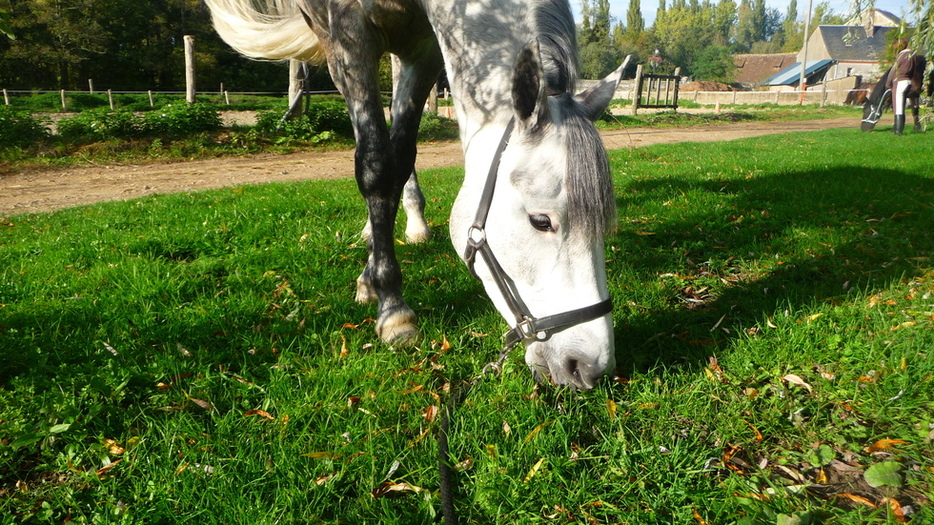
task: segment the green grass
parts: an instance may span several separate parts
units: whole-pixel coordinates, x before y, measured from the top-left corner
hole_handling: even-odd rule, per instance
[[[858,121],[861,116],[861,108],[850,106],[827,106],[821,107],[817,105],[789,106],[782,106],[770,104],[760,105],[732,105],[724,106],[722,112],[694,113],[679,111],[644,112],[634,116],[627,112],[617,115],[605,114],[598,123],[599,129],[615,129],[638,126],[665,127],[680,127],[715,124],[724,124],[749,121],[760,122],[790,121],[841,118],[852,118]],[[617,100],[611,105],[618,108],[629,104],[628,100]],[[703,107],[697,104],[685,105],[686,108]]]
[[[855,129],[781,135],[725,143],[672,145],[611,152],[618,192],[619,228],[607,241],[608,273],[614,296],[619,379],[582,394],[535,386],[517,351],[500,377],[488,377],[472,390],[452,420],[451,455],[462,464],[456,503],[465,523],[895,523],[890,497],[918,523],[931,522],[934,349],[934,179],[928,134],[864,134]],[[370,317],[375,310],[352,302],[353,285],[367,254],[357,235],[365,217],[352,180],[256,186],[113,203],[0,219],[0,463],[0,521],[14,523],[425,523],[439,520],[436,419],[430,417],[448,385],[473,376],[495,355],[505,325],[448,245],[445,221],[462,173],[454,169],[420,173],[436,238],[424,246],[398,245],[408,301],[420,316],[424,340],[415,348],[395,348],[376,342]]]

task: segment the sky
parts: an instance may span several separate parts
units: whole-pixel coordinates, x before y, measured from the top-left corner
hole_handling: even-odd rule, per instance
[[[909,0],[875,0],[875,6],[879,9],[888,11],[897,16],[904,18],[907,13]],[[658,0],[640,0],[640,7],[647,29],[654,21],[658,5]],[[614,18],[614,22],[621,21],[625,23],[627,10],[629,6],[629,0],[610,0],[611,14]],[[844,14],[849,13],[851,6],[851,0],[827,0],[833,13]],[[790,0],[766,0],[766,7],[778,9],[783,15],[787,10]],[[570,0],[571,8],[576,20],[580,23],[581,15],[581,0]],[[799,19],[803,19],[804,13],[807,8],[808,0],[797,0]],[[825,0],[811,0],[815,6]],[[672,5],[672,0],[666,0],[666,5]],[[734,0],[738,5],[740,0]]]

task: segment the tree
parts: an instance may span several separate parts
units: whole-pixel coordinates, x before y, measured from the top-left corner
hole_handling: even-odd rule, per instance
[[[713,19],[712,23],[715,33],[713,41],[719,45],[727,45],[730,41],[730,33],[732,28],[736,22],[737,15],[736,14],[737,6],[733,0],[720,0],[713,12]]]
[[[222,41],[213,29],[208,9],[201,0],[153,0],[146,2],[135,0],[16,0],[10,2],[10,28],[18,37],[15,41],[0,36],[0,85],[16,89],[87,89],[87,79],[93,79],[97,88],[121,90],[180,90],[184,85],[184,67],[183,36],[189,34],[196,36],[196,60],[198,64],[198,81],[200,86],[218,86],[223,81],[227,86],[246,91],[284,89],[288,70],[284,64],[252,61],[241,57]],[[318,69],[316,88],[324,89],[334,88],[323,69]]]
[[[608,43],[610,35],[612,18],[611,19],[609,0],[596,0],[596,4],[592,5],[590,0],[583,0],[582,5],[582,21],[579,30],[579,44],[582,46],[593,43]]]
[[[793,51],[801,48],[802,40],[798,37],[801,31],[798,27],[797,16],[798,18],[797,7],[797,0],[790,0],[787,10],[779,28],[772,39],[780,46],[780,51]]]
[[[929,57],[934,56],[934,4],[929,0],[910,0],[910,9],[912,14],[915,19],[916,29],[911,42],[913,49],[923,50],[927,50]]]
[[[94,56],[103,54],[106,49],[107,34],[95,17],[95,6],[93,0],[51,0],[18,3],[12,5],[12,29],[21,37],[9,43],[5,54],[12,63],[5,67],[15,68],[10,72],[26,70],[45,71],[45,75],[53,77],[55,87],[64,88],[71,86],[72,78],[76,76],[88,60]]]
[[[659,43],[664,58],[669,62],[685,69],[685,73],[691,72],[691,67],[698,52],[708,46],[713,42],[715,32],[712,27],[712,18],[710,10],[704,9],[694,11],[687,7],[671,7],[665,11],[664,16],[657,17],[652,29],[655,38]]]
[[[579,36],[581,75],[586,78],[602,78],[616,68],[621,60],[620,50],[612,45],[611,34],[611,22],[609,0],[596,0],[596,4],[591,4],[590,0],[583,0],[582,5],[582,22],[578,29]]]
[[[734,81],[736,68],[731,51],[728,46],[717,45],[713,45],[705,48],[698,53],[691,68],[692,74],[695,80],[708,80],[730,84]]]
[[[0,9],[0,35],[8,36],[7,37],[12,40],[16,38],[15,37],[12,31],[12,28],[9,22],[10,18],[10,14],[9,10],[5,9]]]
[[[630,0],[627,12],[626,31],[634,33],[641,33],[645,28],[645,24],[641,9],[640,0]]]
[[[764,40],[765,5],[764,0],[741,0],[738,10],[737,17],[737,23],[734,29],[734,41],[741,50],[748,51],[756,41]]]

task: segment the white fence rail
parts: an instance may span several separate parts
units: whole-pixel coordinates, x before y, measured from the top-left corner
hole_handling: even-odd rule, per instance
[[[148,95],[150,106],[154,106],[154,96],[176,96],[184,100],[188,92],[183,90],[176,91],[128,90],[103,90],[99,91],[87,90],[19,90],[2,88],[3,98],[3,103],[8,106],[12,104],[13,97],[24,97],[47,94],[58,94],[60,98],[60,104],[63,111],[68,111],[67,97],[76,94],[101,96],[106,95],[111,108],[114,108],[113,96],[126,94],[135,95]],[[223,90],[221,91],[199,91],[196,96],[211,97],[223,97],[226,104],[230,104],[230,96],[256,96],[287,97],[289,93],[285,90],[281,91],[239,91],[235,92]],[[305,94],[312,95],[321,95],[340,94],[335,90],[326,90],[324,91],[306,91]]]

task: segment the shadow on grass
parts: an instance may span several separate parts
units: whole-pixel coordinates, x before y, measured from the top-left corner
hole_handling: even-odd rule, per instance
[[[611,281],[628,267],[648,286],[658,285],[667,297],[666,306],[631,304],[622,317],[617,309],[617,352],[621,371],[645,370],[655,365],[701,365],[709,356],[728,347],[729,341],[772,314],[829,301],[851,300],[881,291],[894,283],[930,271],[930,254],[934,253],[934,179],[889,169],[844,166],[741,179],[699,181],[677,176],[631,182],[619,202],[620,210],[640,207],[646,197],[670,188],[703,193],[726,205],[708,209],[690,209],[647,226],[651,233],[626,228],[610,241],[625,246],[627,255],[608,265]],[[619,296],[621,306],[636,300]]]

